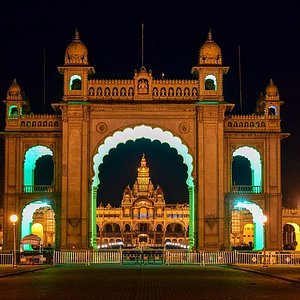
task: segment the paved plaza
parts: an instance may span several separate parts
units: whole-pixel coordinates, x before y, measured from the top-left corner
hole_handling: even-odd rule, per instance
[[[44,299],[48,297],[56,299],[79,299],[134,300],[145,299],[150,300],[169,299],[173,300],[182,299],[278,299],[294,299],[300,292],[300,267],[276,267],[270,266],[265,269],[261,266],[251,267],[247,266],[247,270],[241,270],[231,266],[177,266],[155,265],[92,265],[88,266],[70,265],[60,265],[58,266],[19,266],[17,270],[5,267],[0,267],[0,299]],[[267,276],[259,272],[267,273]],[[285,279],[279,279],[280,275]]]

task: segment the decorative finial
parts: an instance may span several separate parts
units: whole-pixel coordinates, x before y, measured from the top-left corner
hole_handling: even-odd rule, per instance
[[[141,64],[143,68],[144,66],[144,23],[142,23],[142,30],[141,35],[142,33],[141,40],[141,53],[142,51],[141,56]]]
[[[270,80],[270,85],[274,85],[272,78]]]
[[[78,40],[80,40],[79,35],[79,33],[76,27],[75,30],[75,38],[73,39]]]
[[[210,29],[208,33],[208,41],[212,41],[212,29]]]

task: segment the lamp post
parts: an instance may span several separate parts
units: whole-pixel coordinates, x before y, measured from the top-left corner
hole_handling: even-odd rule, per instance
[[[14,245],[13,245],[14,247],[13,252],[14,250],[13,255],[13,268],[15,269],[17,268],[16,257],[16,223],[18,220],[18,216],[16,215],[11,215],[10,218],[11,223],[12,221],[13,229],[13,241]]]
[[[263,252],[264,250],[263,254],[263,257],[264,261],[263,266],[264,268],[267,267],[266,256],[266,226],[267,218],[264,214],[263,218],[264,216],[263,222],[264,236],[263,234],[264,238],[264,243]]]

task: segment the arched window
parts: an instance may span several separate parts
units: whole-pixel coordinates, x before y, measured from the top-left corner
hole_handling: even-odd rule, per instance
[[[129,96],[133,96],[134,93],[133,88],[129,88],[128,93]]]
[[[185,88],[184,91],[184,96],[188,97],[189,95],[190,97],[190,92],[188,88]]]
[[[179,88],[177,88],[176,91],[176,96],[180,96],[178,97],[182,96],[182,90]]]
[[[164,88],[163,87],[160,91],[160,96],[162,96],[162,97],[166,96],[166,89]]]
[[[277,115],[277,111],[275,106],[270,106],[268,109],[268,114],[273,116]]]
[[[94,95],[94,88],[90,88],[89,91],[89,95],[92,96]]]
[[[169,88],[168,92],[168,96],[173,97],[174,95],[174,89],[173,88]]]
[[[248,185],[251,189],[245,192],[257,193],[261,192],[262,178],[262,166],[260,153],[254,148],[246,146],[244,146],[237,149],[233,152],[232,165],[232,185]]]
[[[105,89],[104,95],[106,96],[110,96],[110,90],[107,86]]]
[[[192,93],[193,98],[194,97],[197,96],[197,89],[195,88],[193,88]]]
[[[143,206],[140,210],[140,218],[142,219],[147,218],[147,209],[144,207]]]
[[[207,75],[205,78],[205,90],[212,90],[216,91],[217,89],[217,84],[216,77],[213,75]]]
[[[104,231],[107,233],[109,233],[113,232],[113,228],[111,224],[106,224],[104,227]]]
[[[26,151],[24,161],[24,168],[23,172],[24,176],[24,189],[26,186],[41,185],[51,185],[53,178],[53,170],[54,166],[53,159],[53,154],[52,150],[44,146],[39,145],[30,148]],[[44,171],[47,170],[47,172]]]
[[[81,90],[81,83],[82,81],[81,76],[77,75],[73,75],[70,77],[70,81],[69,86],[70,84],[70,90]]]
[[[126,96],[126,90],[123,86],[120,91],[120,96]]]
[[[9,107],[9,111],[8,115],[9,113],[9,118],[17,118],[18,116],[18,109],[16,105],[12,105]]]
[[[113,96],[118,96],[118,89],[115,87],[114,86],[112,93]]]

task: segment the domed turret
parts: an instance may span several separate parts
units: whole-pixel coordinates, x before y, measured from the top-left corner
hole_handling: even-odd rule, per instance
[[[9,88],[7,92],[7,99],[20,100],[22,100],[22,94],[21,89],[16,80],[17,79],[14,79],[12,84]]]
[[[279,100],[279,94],[277,86],[274,84],[272,79],[271,79],[269,84],[266,88],[265,92],[266,100]]]
[[[208,33],[208,37],[206,42],[201,46],[200,50],[199,61],[199,65],[205,64],[214,65],[222,65],[222,56],[220,47],[213,41],[211,31],[211,29]]]
[[[78,32],[76,28],[76,30],[74,40],[70,43],[66,50],[65,55],[65,65],[75,64],[79,64],[88,65],[88,52],[86,47],[81,41],[79,37],[79,33]]]

